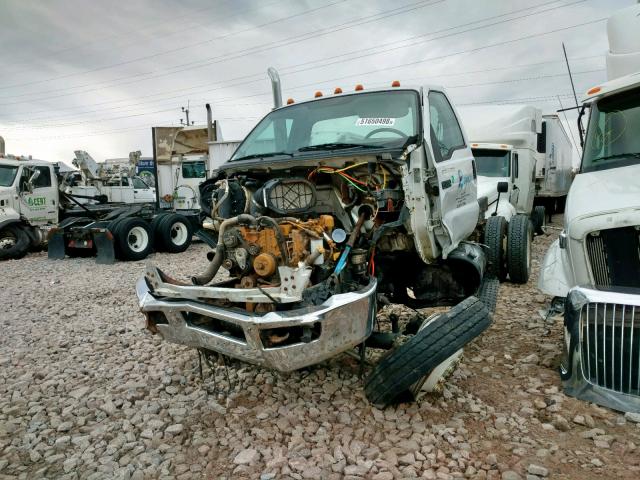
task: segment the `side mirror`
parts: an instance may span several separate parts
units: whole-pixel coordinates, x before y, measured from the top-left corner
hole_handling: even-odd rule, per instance
[[[504,181],[498,182],[497,189],[498,193],[507,193],[509,189],[509,185],[508,182]]]
[[[32,188],[34,183],[39,177],[41,172],[38,170],[34,170],[31,176],[28,181],[29,186]]]

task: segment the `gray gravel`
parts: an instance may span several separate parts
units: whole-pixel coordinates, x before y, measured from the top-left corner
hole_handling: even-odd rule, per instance
[[[205,382],[200,381],[196,351],[162,342],[144,329],[133,289],[148,260],[183,279],[203,269],[206,246],[197,244],[181,255],[152,255],[147,261],[98,267],[91,258],[50,262],[42,252],[0,266],[0,478],[136,479],[167,478],[306,478],[387,480],[413,477],[444,479],[640,478],[640,425],[638,416],[620,414],[564,396],[556,371],[562,339],[561,321],[545,322],[537,312],[550,300],[535,291],[535,275],[528,286],[503,285],[493,327],[465,350],[465,359],[440,394],[381,411],[370,406],[364,397],[356,361],[345,355],[310,369],[285,375],[238,363],[205,368]],[[535,267],[557,230],[535,242]]]

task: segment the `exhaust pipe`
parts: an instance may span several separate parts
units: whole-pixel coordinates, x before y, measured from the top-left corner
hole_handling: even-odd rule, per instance
[[[282,107],[282,101],[281,84],[279,75],[277,71],[274,67],[269,67],[267,72],[271,80],[272,88],[274,103],[274,109]]]
[[[0,136],[0,156],[4,156],[5,152],[5,142],[3,138],[3,137]]]
[[[207,132],[208,140],[209,142],[214,141],[213,125],[211,108],[209,103],[206,104],[207,118]]]

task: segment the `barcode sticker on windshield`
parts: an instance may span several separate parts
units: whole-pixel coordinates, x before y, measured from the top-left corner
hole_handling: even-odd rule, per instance
[[[395,118],[374,117],[376,118],[357,118],[355,125],[358,126],[393,126],[395,122]]]

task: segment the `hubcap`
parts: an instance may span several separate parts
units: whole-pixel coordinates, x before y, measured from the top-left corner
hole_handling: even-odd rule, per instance
[[[188,228],[184,223],[180,222],[176,222],[176,223],[172,225],[170,234],[172,243],[175,245],[180,246],[184,244],[187,240],[188,234]]]
[[[127,235],[128,244],[131,250],[137,253],[145,250],[148,244],[149,238],[147,233],[145,229],[141,227],[133,227],[129,232],[128,237]]]

